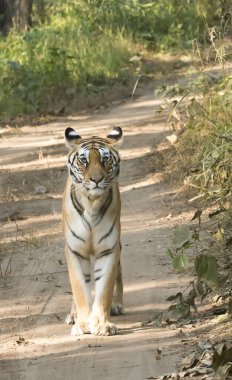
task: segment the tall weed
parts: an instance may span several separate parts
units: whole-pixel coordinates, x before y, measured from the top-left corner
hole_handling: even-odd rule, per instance
[[[203,94],[192,96],[191,100],[184,109],[184,113],[187,112],[188,120],[185,127],[184,133],[177,148],[182,159],[183,165],[185,172],[185,183],[194,188],[199,194],[199,199],[201,199],[204,205],[211,205],[217,203],[222,205],[231,199],[232,191],[232,164],[231,160],[232,146],[232,121],[231,104],[232,98],[231,94],[232,84],[232,78],[228,75],[219,79],[220,83],[216,85],[208,85]]]

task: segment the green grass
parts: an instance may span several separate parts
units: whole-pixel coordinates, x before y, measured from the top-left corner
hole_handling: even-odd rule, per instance
[[[109,33],[91,39],[84,35],[79,38],[75,30],[69,30],[68,36],[61,30],[48,27],[42,30],[33,29],[30,33],[18,34],[13,32],[7,37],[7,45],[4,40],[0,41],[0,70],[2,74],[0,78],[0,111],[1,115],[7,114],[13,117],[25,114],[43,114],[53,109],[62,98],[69,104],[75,96],[84,96],[87,85],[100,86],[111,83],[116,80],[122,80],[129,62],[130,52],[129,41],[125,39],[119,34],[113,38]]]
[[[180,141],[178,148],[183,164],[183,171],[185,171],[185,183],[194,188],[199,194],[199,198],[202,202],[202,205],[217,204],[221,206],[227,202],[231,202],[232,190],[232,163],[231,159],[232,153],[232,117],[231,106],[232,96],[231,97],[232,79],[229,75],[221,79],[219,84],[205,88],[202,96],[193,98],[187,108],[188,116],[188,121],[183,135]]]
[[[174,50],[189,48],[193,39],[198,38],[202,42],[206,39],[204,17],[210,27],[217,17],[220,1],[215,1],[213,6],[209,0],[200,0],[181,2],[174,0],[151,1],[125,0],[88,0],[84,1],[78,0],[56,1],[46,0],[45,20],[42,24],[35,8],[33,15],[33,28],[28,32],[20,32],[13,29],[8,36],[0,36],[0,115],[2,120],[28,115],[37,116],[55,112],[62,106],[78,109],[78,99],[85,99],[89,92],[97,93],[109,88],[116,83],[126,83],[133,74],[133,68],[129,63],[129,58],[145,48],[151,51]]]

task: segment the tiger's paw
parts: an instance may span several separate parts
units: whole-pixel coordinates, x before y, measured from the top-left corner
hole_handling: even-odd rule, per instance
[[[116,316],[123,315],[124,313],[124,309],[122,304],[113,304],[111,308],[110,315],[112,316]]]
[[[79,323],[75,322],[75,323],[72,327],[71,332],[71,336],[77,336],[85,334],[89,334],[90,333],[90,329],[87,327],[86,323]]]
[[[67,315],[65,320],[65,324],[70,325],[74,325],[75,323],[75,317],[76,319],[75,315],[70,313],[70,314]]]
[[[113,335],[117,335],[118,331],[116,325],[113,324],[107,321],[106,322],[96,323],[89,323],[90,333],[94,335],[106,336]]]

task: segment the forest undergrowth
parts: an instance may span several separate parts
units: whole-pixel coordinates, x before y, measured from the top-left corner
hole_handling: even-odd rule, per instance
[[[168,138],[172,145],[172,154],[175,158],[170,166],[173,178],[178,178],[178,183],[186,189],[189,195],[189,201],[196,209],[187,227],[180,225],[174,229],[172,243],[166,252],[169,257],[175,271],[191,273],[192,279],[183,291],[173,295],[167,299],[171,304],[167,314],[155,316],[156,323],[176,324],[180,327],[184,325],[194,323],[200,319],[214,319],[214,328],[223,321],[223,323],[211,341],[206,342],[201,352],[201,357],[195,353],[189,365],[182,367],[186,376],[192,374],[208,374],[205,378],[212,378],[229,379],[232,373],[231,321],[232,311],[232,232],[232,163],[231,159],[232,147],[232,117],[231,108],[232,72],[230,39],[222,38],[221,29],[209,28],[210,52],[206,59],[205,51],[196,46],[194,53],[198,56],[196,72],[183,82],[179,81],[173,84],[164,85],[157,91],[164,94],[166,99],[158,113],[168,108],[170,112],[167,122],[171,125],[173,133]],[[208,311],[202,314],[197,309],[203,305],[208,305]],[[208,365],[203,363],[207,355]]]
[[[2,122],[8,122],[20,117],[30,116],[31,118],[48,114],[59,115],[75,112],[94,103],[104,102],[105,94],[112,95],[112,88],[119,86],[132,87],[138,75],[147,74],[148,66],[135,64],[134,56],[140,60],[149,56],[156,62],[155,54],[164,52],[181,53],[191,50],[192,42],[195,38],[203,45],[208,44],[208,38],[205,28],[205,23],[211,27],[216,23],[222,23],[222,13],[220,1],[215,1],[213,5],[208,1],[188,1],[183,3],[172,0],[157,1],[153,2],[136,0],[120,1],[88,0],[56,1],[46,0],[43,18],[41,18],[36,7],[32,14],[32,26],[29,30],[23,31],[18,30],[16,25],[7,35],[0,35],[0,114]]]

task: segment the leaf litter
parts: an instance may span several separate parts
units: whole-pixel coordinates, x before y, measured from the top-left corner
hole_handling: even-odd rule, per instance
[[[187,379],[196,377],[201,380],[214,380],[212,379],[228,380],[232,379],[232,346],[228,347],[225,343],[221,343],[213,344],[207,341],[200,341],[198,344],[197,352],[192,354],[188,356],[183,359],[178,372],[162,376],[154,377],[153,376],[146,378],[148,379],[165,380],[174,379],[178,380],[183,378]]]

